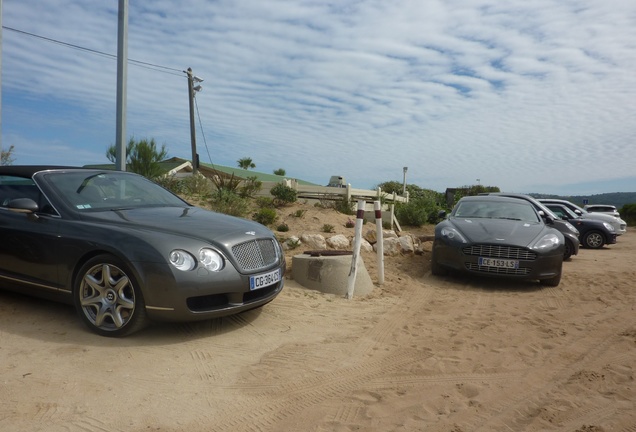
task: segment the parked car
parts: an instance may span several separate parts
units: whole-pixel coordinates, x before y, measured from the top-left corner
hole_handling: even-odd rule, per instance
[[[584,209],[588,212],[593,213],[601,213],[610,215],[615,217],[620,218],[620,214],[615,206],[611,205],[606,205],[596,204],[594,205],[584,205]]]
[[[539,199],[540,202],[545,203],[557,203],[565,205],[571,210],[585,219],[591,219],[600,220],[612,224],[614,227],[618,237],[626,232],[627,225],[625,221],[619,217],[615,217],[610,215],[596,212],[589,212],[573,203],[566,200],[556,199]]]
[[[546,206],[560,218],[569,222],[578,230],[580,234],[579,239],[582,246],[593,249],[597,249],[602,247],[606,244],[616,244],[616,234],[614,228],[611,224],[599,220],[589,219],[585,219],[573,212],[566,206],[562,204],[555,204],[547,203]]]
[[[577,255],[580,247],[579,232],[574,226],[567,221],[562,220],[543,204],[528,195],[513,193],[493,193],[484,193],[484,195],[503,196],[519,199],[529,202],[539,213],[542,217],[556,229],[560,231],[564,235],[565,241],[564,260],[568,259],[573,255]]]
[[[545,221],[531,204],[520,199],[497,196],[480,195],[461,198],[447,218],[436,225],[431,262],[431,272],[435,275],[445,275],[450,269],[469,273],[489,276],[539,280],[542,285],[556,286],[560,283],[565,245],[564,236],[550,225],[551,221]]]
[[[118,171],[40,166],[2,166],[0,173],[0,287],[74,304],[82,320],[95,333],[105,336],[125,336],[143,328],[150,320],[167,321],[189,321],[209,319],[257,308],[273,300],[283,290],[285,261],[281,246],[271,231],[258,223],[205,210],[191,205],[165,189],[139,175]]]

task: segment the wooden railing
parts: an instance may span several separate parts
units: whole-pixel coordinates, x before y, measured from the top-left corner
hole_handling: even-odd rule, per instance
[[[320,186],[302,185],[293,179],[286,179],[283,183],[297,191],[298,198],[326,200],[339,200],[345,198],[350,201],[360,199],[370,201],[379,200],[385,203],[409,202],[408,191],[406,196],[401,196],[394,193],[383,192],[380,187],[375,190],[370,190],[353,188],[348,184],[344,187],[334,187]],[[270,196],[270,189],[279,183],[273,182],[263,182],[262,188],[258,196]]]

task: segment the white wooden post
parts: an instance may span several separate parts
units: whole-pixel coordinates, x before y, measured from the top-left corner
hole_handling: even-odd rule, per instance
[[[352,260],[350,271],[348,276],[347,299],[351,299],[353,295],[357,273],[359,256],[360,252],[362,235],[362,228],[364,220],[364,216],[366,203],[364,200],[358,200],[357,205],[357,209],[355,231]]]
[[[381,286],[384,282],[384,264],[383,241],[383,229],[382,216],[381,205],[380,201],[374,201],[374,209],[376,224],[376,241],[377,256],[378,278],[378,282]]]

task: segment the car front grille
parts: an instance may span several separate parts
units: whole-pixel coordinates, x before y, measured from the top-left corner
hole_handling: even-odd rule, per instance
[[[463,253],[469,255],[492,258],[514,259],[521,260],[534,260],[538,257],[536,253],[524,248],[498,245],[479,244],[463,248]]]
[[[232,252],[238,263],[242,271],[253,271],[265,268],[279,261],[278,249],[273,239],[257,239],[232,246]]]
[[[512,275],[525,275],[529,274],[530,270],[529,268],[516,268],[518,269],[493,267],[481,266],[475,263],[465,263],[466,269],[483,273],[499,274]]]

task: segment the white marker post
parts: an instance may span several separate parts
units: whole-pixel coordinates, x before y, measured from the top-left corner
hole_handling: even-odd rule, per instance
[[[381,285],[384,283],[384,265],[383,242],[383,233],[382,218],[381,205],[380,201],[374,201],[374,209],[376,224],[376,244],[377,256],[378,278],[378,284]]]
[[[358,261],[360,252],[362,233],[362,228],[364,220],[364,215],[366,203],[364,200],[358,200],[357,205],[355,232],[352,260],[351,266],[348,278],[348,285],[346,298],[350,300],[353,296],[358,266]]]

